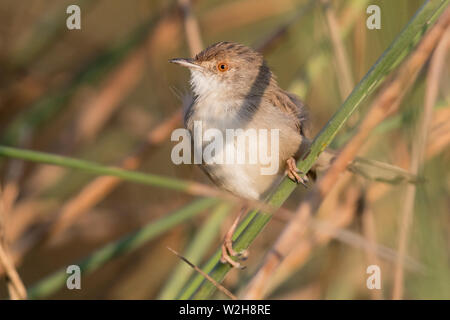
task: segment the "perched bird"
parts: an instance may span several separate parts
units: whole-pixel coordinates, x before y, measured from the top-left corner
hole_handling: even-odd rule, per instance
[[[204,130],[214,128],[221,130],[225,136],[225,129],[275,129],[279,129],[278,154],[280,166],[274,175],[261,175],[261,163],[201,164],[202,168],[216,185],[238,196],[253,199],[263,199],[286,174],[295,182],[306,183],[306,176],[302,177],[296,166],[296,161],[309,145],[309,141],[305,136],[308,121],[304,104],[294,95],[285,91],[278,86],[275,76],[269,68],[260,53],[244,45],[228,42],[218,42],[199,53],[192,59],[173,59],[169,61],[187,67],[191,73],[191,85],[194,95],[185,111],[184,122],[187,129],[193,132],[195,121],[201,121]],[[229,258],[228,253],[234,256],[239,255],[231,248],[231,238],[240,216],[225,239],[222,260],[230,262],[234,267],[239,264]]]
[[[307,137],[308,119],[305,107],[298,97],[280,88],[274,75],[267,65],[260,53],[244,45],[228,42],[220,42],[210,46],[192,58],[177,58],[169,61],[188,68],[191,74],[190,82],[193,92],[193,97],[186,106],[184,119],[185,127],[193,134],[192,144],[197,138],[194,133],[195,122],[200,122],[204,130],[211,128],[217,129],[225,136],[228,129],[244,129],[239,134],[244,135],[246,130],[278,130],[278,147],[276,156],[279,166],[274,174],[267,175],[260,172],[266,164],[260,163],[201,163],[201,167],[216,185],[238,196],[251,199],[263,200],[286,175],[298,183],[306,184],[308,178],[296,168],[296,162],[308,149],[311,142]],[[239,264],[229,256],[243,256],[233,250],[231,239],[243,211],[243,209],[226,235],[222,248],[222,262],[227,262],[238,268]],[[310,173],[319,168],[328,166],[334,156],[333,152],[327,151],[322,153]],[[252,150],[248,145],[244,151],[247,160]],[[232,141],[231,147],[236,149],[236,142]],[[230,147],[229,143],[222,148]],[[205,142],[200,142],[204,148]]]

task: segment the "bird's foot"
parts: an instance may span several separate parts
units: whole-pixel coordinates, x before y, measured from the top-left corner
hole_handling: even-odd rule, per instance
[[[232,257],[234,257],[238,259],[239,260],[246,260],[248,257],[248,251],[244,250],[240,252],[235,251],[232,246],[232,240],[230,239],[225,239],[222,245],[222,254],[220,260],[223,263],[229,263],[232,267],[241,269],[245,269],[245,266],[242,266],[239,262],[234,260]]]
[[[309,181],[306,175],[297,168],[295,159],[292,157],[286,161],[287,166],[286,171],[287,176],[292,180],[297,183],[301,183],[304,187],[307,187],[306,183]],[[299,174],[303,175],[303,177],[302,178]]]

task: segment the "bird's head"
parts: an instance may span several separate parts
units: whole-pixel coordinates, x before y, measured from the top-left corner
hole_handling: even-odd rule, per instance
[[[240,44],[228,42],[219,42],[207,48],[198,54],[193,58],[178,58],[170,60],[171,63],[175,63],[189,68],[191,75],[191,85],[195,95],[199,97],[211,95],[231,98],[262,94],[272,79],[272,75],[269,68],[267,67],[261,54],[254,50],[246,46]]]

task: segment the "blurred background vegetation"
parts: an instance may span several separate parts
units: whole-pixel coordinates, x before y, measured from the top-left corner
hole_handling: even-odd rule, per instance
[[[186,1],[119,0],[77,1],[22,1],[2,0],[0,7],[0,144],[38,150],[156,174],[209,183],[203,173],[194,166],[172,164],[170,131],[181,126],[179,95],[188,90],[188,72],[168,63],[169,58],[192,56],[193,45],[186,38]],[[174,298],[185,285],[192,270],[166,249],[171,247],[199,265],[213,254],[234,217],[230,206],[205,199],[181,210],[194,198],[182,193],[120,181],[114,178],[94,178],[84,172],[0,157],[0,180],[4,211],[4,238],[25,286],[29,288],[58,270],[64,270],[49,286],[30,292],[35,298],[93,299],[143,299]],[[344,0],[332,1],[332,14],[336,19],[351,77],[344,80],[330,35],[330,21],[321,1],[291,0],[198,0],[191,3],[190,11],[195,20],[204,46],[220,41],[239,42],[261,50],[282,87],[299,95],[310,109],[312,137],[322,128],[345,99],[351,89],[364,75],[422,5],[423,0]],[[425,271],[405,271],[404,297],[415,299],[450,299],[450,151],[450,68],[447,60],[440,77],[438,96],[430,124],[423,171],[425,182],[418,185],[415,200],[414,216],[409,237],[408,255],[425,267]],[[338,240],[321,239],[284,276],[275,281],[267,297],[277,299],[347,299],[392,298],[394,263]],[[393,185],[359,179],[359,189],[365,193],[365,207],[352,210],[340,226],[397,251],[406,184]],[[360,155],[409,169],[414,138],[423,109],[427,80],[427,64],[397,113],[381,124],[367,141]],[[273,219],[252,245],[246,271],[232,270],[224,281],[226,287],[236,293],[245,286],[286,223],[281,219]],[[87,261],[81,290],[67,290],[64,269],[102,248],[103,261]],[[377,263],[382,269],[382,290],[374,292],[366,288],[366,267]],[[365,104],[333,141],[333,148],[341,147],[364,114]],[[66,30],[67,6],[76,3],[81,7],[81,30]],[[381,30],[367,30],[366,7],[376,3],[381,9]],[[318,215],[336,210],[339,195],[330,195]],[[294,209],[305,192],[299,187],[286,202],[286,208]],[[0,279],[0,298],[8,298],[6,280]],[[119,248],[113,242],[127,235]],[[220,292],[214,298],[224,298]]]

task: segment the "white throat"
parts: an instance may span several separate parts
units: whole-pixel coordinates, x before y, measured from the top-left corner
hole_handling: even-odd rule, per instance
[[[223,90],[223,84],[215,76],[207,75],[201,71],[193,69],[191,69],[191,76],[190,83],[193,91],[200,99],[209,98],[219,98],[224,95],[220,93],[224,92]]]

